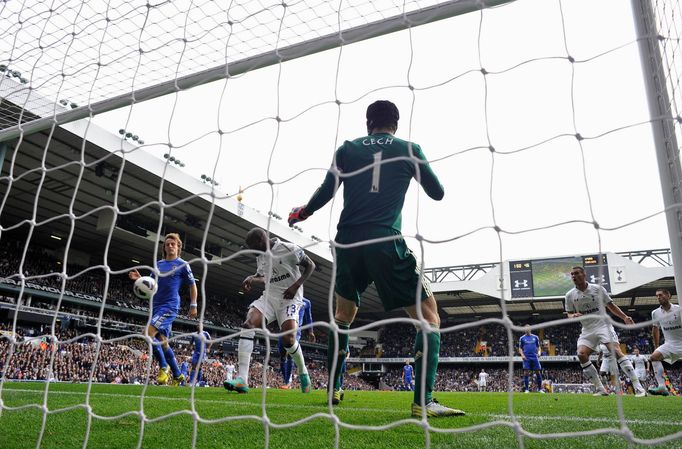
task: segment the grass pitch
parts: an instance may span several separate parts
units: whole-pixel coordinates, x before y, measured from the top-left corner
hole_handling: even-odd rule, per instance
[[[629,448],[628,443],[623,437],[623,432],[632,432],[635,438],[658,444],[657,447],[682,448],[682,397],[622,397],[625,428],[619,420],[616,397],[594,397],[586,395],[553,394],[457,393],[440,393],[435,396],[443,404],[466,410],[467,417],[429,419],[430,430],[424,423],[410,418],[411,392],[346,392],[345,400],[331,412],[324,390],[305,395],[297,391],[275,390],[251,390],[250,394],[240,395],[216,388],[196,388],[149,387],[143,392],[142,386],[92,385],[86,404],[87,385],[51,384],[44,410],[45,384],[4,383],[0,398],[4,407],[0,416],[0,448],[80,448],[86,443],[87,448],[191,448],[194,442],[197,448],[334,448],[338,437],[338,448],[417,448],[429,445],[433,448],[567,448]],[[568,432],[594,432],[580,436],[560,435]],[[514,431],[516,424],[525,436]],[[516,422],[509,414],[512,406]],[[199,420],[193,419],[192,411],[196,412]],[[661,441],[672,436],[677,440]],[[44,415],[44,431],[41,436]]]

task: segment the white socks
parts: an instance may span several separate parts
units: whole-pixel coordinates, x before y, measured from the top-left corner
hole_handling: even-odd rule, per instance
[[[249,369],[251,357],[253,351],[254,345],[255,330],[247,330],[239,337],[238,350],[238,376],[242,378],[244,382],[248,384]]]
[[[292,347],[285,347],[286,351],[292,358],[297,367],[298,373],[299,376],[304,374],[308,374],[307,366],[306,368],[302,349],[298,341],[296,341]]]

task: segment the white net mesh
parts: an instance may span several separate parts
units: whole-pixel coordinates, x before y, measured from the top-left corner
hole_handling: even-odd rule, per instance
[[[158,370],[143,324],[151,315],[148,305],[134,303],[124,276],[132,266],[154,269],[159,239],[167,231],[187,228],[187,257],[200,280],[200,330],[207,326],[234,353],[243,307],[231,322],[221,321],[232,304],[210,296],[220,288],[236,296],[244,273],[256,265],[241,248],[244,231],[254,224],[288,236],[277,214],[308,198],[341,140],[363,134],[363,110],[372,99],[390,97],[402,106],[401,136],[419,142],[447,190],[453,200],[431,205],[412,190],[407,197],[404,230],[423,261],[446,265],[457,251],[500,261],[507,255],[540,251],[528,241],[555,241],[555,254],[601,253],[617,245],[626,245],[663,211],[655,190],[619,182],[623,178],[655,174],[649,155],[623,149],[650,144],[637,67],[637,43],[632,26],[609,27],[611,15],[630,20],[625,4],[575,7],[575,3],[521,1],[430,25],[429,32],[411,26],[502,2],[296,2],[292,3],[167,1],[158,3],[79,2],[43,3],[3,1],[0,8],[2,63],[0,133],[3,168],[2,234],[8,263],[3,274],[7,293],[0,390],[0,418],[10,430],[18,413],[35,410],[28,446],[52,447],[53,421],[74,411],[84,411],[76,446],[105,445],[110,422],[131,426],[133,446],[157,446],[162,423],[179,428],[188,447],[214,447],[222,430],[229,435],[226,445],[277,447],[292,439],[323,435],[310,447],[367,447],[394,430],[400,437],[387,437],[386,448],[406,441],[430,448],[457,443],[470,448],[490,443],[523,447],[560,439],[579,445],[580,437],[595,436],[600,446],[678,444],[682,431],[676,418],[666,417],[664,429],[648,430],[658,417],[630,406],[628,397],[598,404],[597,414],[563,416],[546,403],[540,412],[512,394],[520,388],[512,359],[520,328],[508,289],[489,293],[501,301],[485,306],[461,306],[491,317],[470,323],[445,322],[441,329],[445,349],[464,337],[483,347],[477,328],[494,328],[483,352],[501,357],[504,368],[491,374],[490,384],[510,394],[489,407],[477,399],[463,399],[470,417],[462,421],[410,419],[404,396],[384,408],[346,400],[345,409],[330,406],[330,397],[306,404],[279,398],[264,387],[275,385],[270,369],[272,328],[258,347],[250,376],[263,393],[237,399],[210,395],[195,388],[181,398],[150,387]],[[678,34],[679,6],[674,2],[655,2],[672,117],[679,118]],[[321,212],[304,226],[315,235],[291,237],[326,263],[326,278],[311,278],[309,291],[331,298],[330,252],[317,243],[332,241],[339,201],[330,213]],[[375,315],[350,329],[350,336],[400,323],[426,328],[427,322],[394,317],[373,321],[381,309],[375,292],[369,292]],[[85,388],[72,390],[42,384],[32,392],[8,382],[22,378],[83,381]],[[44,306],[50,309],[32,344],[19,339],[24,318],[36,319]],[[139,390],[108,392],[93,384],[124,376],[143,385]],[[181,315],[173,346],[187,345],[194,322]],[[447,219],[443,209],[473,216],[443,229],[433,223]],[[62,127],[51,126],[125,105],[131,108]],[[204,368],[214,385],[220,383],[225,372],[218,360]],[[91,323],[88,334],[57,327],[73,319]],[[138,102],[212,81],[221,82],[147,103]],[[36,249],[49,238],[63,241],[60,254]],[[286,64],[285,60],[337,46],[340,50]],[[72,298],[98,303],[95,314],[73,306]],[[401,34],[351,46],[342,45],[406,28]],[[339,328],[331,319],[315,326],[336,331],[332,348],[338,349]],[[325,363],[324,346],[305,349],[318,364]],[[125,249],[124,231],[148,240]],[[460,369],[443,365],[438,377],[457,378]],[[100,404],[111,396],[126,405],[107,409]],[[298,150],[304,146],[324,149],[299,159]],[[582,380],[555,383],[582,392]],[[505,206],[534,200],[535,210]],[[35,261],[52,259],[63,265],[48,267]],[[533,327],[559,328],[564,319]],[[320,368],[317,387],[330,381]],[[120,321],[137,309],[137,321]],[[663,404],[658,410],[668,413],[676,404]],[[557,426],[539,426],[539,420],[557,422]],[[172,164],[188,164],[185,175]],[[657,245],[639,237],[636,245]],[[66,403],[58,398],[71,395],[78,399]],[[276,64],[262,73],[251,69]],[[178,400],[171,408],[157,405]],[[413,357],[403,350],[396,358]]]

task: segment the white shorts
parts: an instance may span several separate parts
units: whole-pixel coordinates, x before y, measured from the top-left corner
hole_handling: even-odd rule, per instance
[[[612,325],[608,324],[608,325],[599,326],[598,328],[590,331],[583,330],[578,338],[577,347],[585,346],[596,352],[600,343],[606,344],[609,343],[619,343],[618,337]]]
[[[635,373],[637,377],[640,381],[645,381],[647,376],[646,374],[646,370],[644,369],[635,369]]]
[[[667,342],[657,348],[656,351],[660,352],[663,356],[665,360],[672,364],[677,360],[682,359],[682,343],[674,342]]]
[[[254,307],[262,313],[266,321],[266,325],[276,320],[281,329],[283,323],[288,320],[294,320],[298,323],[300,309],[303,307],[303,303],[302,299],[296,299],[286,300],[283,298],[276,299],[263,295],[258,299],[251,303],[249,307]]]
[[[611,372],[613,371],[609,365],[609,359],[605,358],[603,358],[600,367],[600,372],[612,374],[618,374],[617,372],[615,373]]]

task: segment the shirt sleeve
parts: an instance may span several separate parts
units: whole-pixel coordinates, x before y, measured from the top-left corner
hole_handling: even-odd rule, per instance
[[[611,297],[609,295],[605,288],[602,286],[600,286],[600,293],[604,302],[605,305],[613,302]]]
[[[651,314],[651,318],[653,323],[652,324],[653,326],[660,327],[660,324],[658,320],[656,319],[655,314],[655,309]]]
[[[187,285],[195,284],[195,279],[193,275],[193,273],[189,264],[185,264],[184,267],[185,268],[184,273],[184,284]]]
[[[575,310],[571,301],[570,300],[570,292],[565,295],[564,308],[566,312],[575,312]]]
[[[430,166],[420,146],[416,144],[412,144],[413,154],[421,161],[418,165],[419,169],[419,176],[418,179],[415,173],[415,178],[421,185],[427,195],[434,200],[441,200],[444,196],[444,188]]]
[[[343,178],[336,176],[333,170],[333,164],[326,174],[325,178],[321,186],[315,191],[305,207],[305,211],[309,214],[312,214],[321,208],[333,198],[338,188],[343,183]],[[346,144],[337,150],[335,154],[336,168],[343,173],[343,165],[342,150]]]

